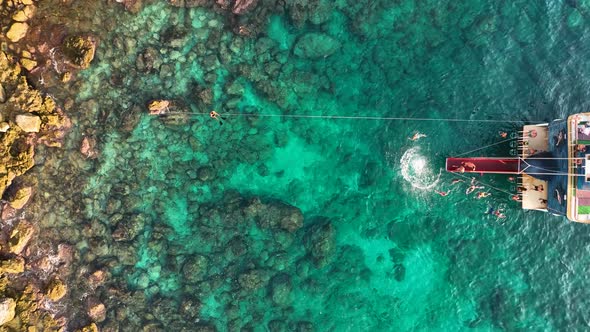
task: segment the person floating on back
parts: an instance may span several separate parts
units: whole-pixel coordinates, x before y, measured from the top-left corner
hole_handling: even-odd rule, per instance
[[[223,121],[225,120],[227,120],[220,115],[220,114],[215,111],[211,111],[210,113],[210,117],[218,121],[220,125],[223,125]]]

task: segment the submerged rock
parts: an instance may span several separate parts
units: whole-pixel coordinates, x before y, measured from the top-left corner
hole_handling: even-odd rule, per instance
[[[243,290],[250,291],[256,290],[260,288],[265,286],[267,279],[266,275],[260,270],[249,270],[239,275],[238,279],[238,283]]]
[[[328,57],[338,50],[341,46],[341,43],[335,39],[325,34],[319,33],[308,33],[299,39],[294,48],[294,54],[300,57],[313,59],[314,58]]]
[[[208,267],[208,260],[205,256],[196,254],[198,255],[194,255],[187,259],[182,268],[182,272],[185,279],[189,282],[197,282],[202,280],[204,275],[206,275]]]
[[[232,11],[235,14],[239,14],[237,15],[244,14],[253,9],[256,5],[258,1],[256,0],[236,0],[234,3]]]
[[[303,215],[299,209],[293,206],[280,202],[263,203],[257,198],[253,198],[249,203],[245,210],[247,216],[255,219],[258,225],[262,228],[280,228],[292,233],[303,226]]]
[[[66,294],[67,290],[67,286],[61,280],[56,278],[47,286],[46,295],[47,298],[52,301],[57,301],[61,299]]]
[[[331,222],[327,219],[321,218],[318,222],[310,226],[306,231],[304,237],[304,243],[307,250],[311,256],[316,267],[321,268],[329,263],[334,253],[335,246],[334,231]]]
[[[69,62],[73,65],[82,69],[88,68],[90,64],[94,57],[96,45],[96,43],[92,37],[88,36],[68,36],[64,41],[62,45],[64,54]]]
[[[83,156],[89,159],[95,159],[98,157],[99,153],[96,147],[97,143],[96,144],[96,139],[93,137],[85,136],[81,144],[80,151]]]
[[[282,273],[272,278],[271,283],[271,296],[272,300],[275,304],[282,305],[286,305],[290,303],[291,286],[290,277],[286,274]]]
[[[93,321],[97,322],[101,322],[105,320],[106,316],[106,309],[105,305],[95,298],[90,298],[87,303],[87,313],[88,315]]]

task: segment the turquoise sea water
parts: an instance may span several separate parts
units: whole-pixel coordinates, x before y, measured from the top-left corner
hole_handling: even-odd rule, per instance
[[[93,67],[82,73],[76,102],[78,133],[93,133],[100,142],[101,157],[89,166],[80,166],[79,192],[83,200],[80,226],[95,239],[76,243],[86,264],[110,269],[114,286],[131,295],[114,300],[106,290],[99,295],[109,309],[104,325],[131,331],[153,323],[156,329],[214,326],[218,330],[293,331],[540,330],[587,329],[590,293],[586,275],[590,261],[589,228],[548,214],[521,211],[501,190],[489,189],[493,196],[480,200],[464,194],[465,184],[451,185],[452,176],[442,172],[445,158],[500,141],[498,131],[517,131],[520,124],[508,123],[400,121],[293,117],[258,117],[251,114],[321,115],[547,121],[587,110],[590,99],[590,2],[586,1],[397,1],[320,1],[309,5],[303,24],[293,18],[293,7],[265,17],[259,36],[243,38],[232,32],[228,18],[203,8],[175,8],[162,1],[151,3],[135,15],[116,12],[119,24],[102,38]],[[255,197],[272,207],[266,213],[276,220],[289,204],[301,210],[304,227],[292,232],[261,224],[262,217],[248,218],[249,200]],[[144,106],[152,99],[173,99],[181,110],[196,113],[176,121],[148,116]],[[317,57],[303,56],[299,49],[304,38],[322,38],[312,49]],[[477,179],[507,192],[511,187],[503,176]],[[507,219],[498,221],[484,214],[488,206],[505,208]],[[509,146],[498,145],[472,155],[507,155]],[[206,115],[212,110],[233,114],[221,126]],[[152,70],[137,62],[149,47],[151,56]],[[178,308],[190,300],[199,304],[188,313]],[[418,131],[428,136],[414,143],[407,138]],[[433,190],[453,190],[447,198],[435,194]],[[112,240],[117,230],[128,235],[122,240]],[[202,95],[210,88],[211,104]]]

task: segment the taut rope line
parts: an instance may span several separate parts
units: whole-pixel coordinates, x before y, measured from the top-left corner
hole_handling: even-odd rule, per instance
[[[241,116],[250,117],[274,117],[297,118],[324,119],[339,119],[362,120],[374,120],[397,121],[431,121],[454,122],[474,122],[497,123],[545,123],[548,121],[518,120],[512,120],[468,119],[446,118],[424,118],[402,117],[390,117],[368,116],[355,116],[333,115],[309,115],[287,114],[270,114],[248,113],[222,113],[221,116],[232,116],[237,117]],[[159,115],[164,117],[167,115],[184,115],[209,116],[211,113],[197,112],[167,112]]]

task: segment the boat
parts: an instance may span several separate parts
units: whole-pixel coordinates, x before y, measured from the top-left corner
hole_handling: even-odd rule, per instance
[[[565,216],[571,221],[590,224],[590,167],[585,167],[590,158],[590,113],[578,113],[570,116],[566,119],[560,119],[547,123],[523,126],[520,132],[507,139],[513,148],[510,153],[514,156],[495,158],[491,157],[453,158],[446,158],[446,171],[456,173],[499,174],[510,175],[515,181],[510,198],[520,203],[523,209],[544,211],[557,215]]]

